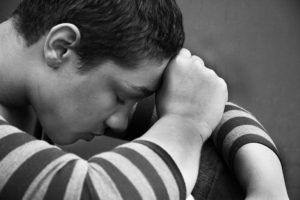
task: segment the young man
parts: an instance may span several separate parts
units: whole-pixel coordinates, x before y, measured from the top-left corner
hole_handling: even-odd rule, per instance
[[[182,48],[184,39],[181,14],[174,0],[155,1],[139,0],[113,0],[109,1],[95,0],[23,0],[10,19],[0,25],[0,100],[1,104],[0,137],[0,199],[185,199],[191,192],[196,182],[202,145],[221,121],[220,130],[229,117],[222,117],[227,96],[226,83],[211,70],[205,67],[201,59]],[[156,91],[157,109],[160,118],[143,136],[111,151],[93,156],[87,161],[73,154],[67,153],[43,141],[40,141],[21,131],[30,132],[30,111],[26,108],[31,105],[49,138],[56,144],[70,144],[80,139],[91,140],[94,136],[104,135],[108,128],[117,132],[126,129],[132,108],[138,101]],[[269,148],[259,144],[246,145],[236,153],[234,166],[246,190],[249,199],[268,197],[287,198],[280,162],[272,150],[273,146],[271,139],[257,131],[258,136],[271,144]],[[269,158],[268,162],[261,164],[252,160],[258,155],[262,158]],[[225,110],[242,110],[234,105],[228,104]],[[216,139],[225,148],[235,140],[231,140],[224,145],[222,139]],[[215,138],[223,137],[216,133]]]

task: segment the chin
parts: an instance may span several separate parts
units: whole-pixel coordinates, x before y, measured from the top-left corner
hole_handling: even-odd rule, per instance
[[[56,134],[54,135],[48,134],[49,137],[52,142],[56,145],[69,145],[74,143],[78,141],[79,139],[80,138],[70,137],[62,137],[69,134],[63,133],[59,133],[61,134]]]
[[[67,138],[69,139],[61,139],[56,143],[54,144],[61,145],[70,145],[75,143],[81,138],[69,138],[71,139]]]

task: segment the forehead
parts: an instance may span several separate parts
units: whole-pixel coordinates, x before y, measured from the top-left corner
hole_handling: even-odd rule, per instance
[[[146,60],[142,62],[136,67],[132,68],[128,67],[124,67],[117,64],[113,62],[108,62],[103,70],[107,72],[104,73],[108,73],[115,82],[124,86],[142,90],[144,90],[144,92],[148,92],[145,90],[156,91],[159,86],[160,81],[163,73],[169,61],[170,60],[166,59],[164,60],[159,62],[150,60]]]
[[[156,62],[147,60],[143,62],[142,61],[139,66],[133,69],[127,68],[124,71],[124,75],[126,74],[132,78],[132,81],[139,82],[146,84],[148,83],[148,85],[158,81],[160,80],[163,73],[168,63],[168,60],[162,60],[164,61]],[[124,78],[128,77],[126,76],[122,77]],[[129,81],[131,80],[126,80]]]

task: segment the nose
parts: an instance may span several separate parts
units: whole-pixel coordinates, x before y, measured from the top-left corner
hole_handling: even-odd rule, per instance
[[[128,125],[128,121],[130,110],[131,109],[126,109],[122,108],[124,109],[119,109],[119,110],[115,112],[107,118],[106,123],[107,126],[115,132],[120,133],[125,131]]]

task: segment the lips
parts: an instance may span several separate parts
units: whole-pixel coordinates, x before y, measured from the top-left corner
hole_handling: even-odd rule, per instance
[[[97,130],[99,131],[94,131],[90,133],[94,135],[96,136],[100,136],[105,134],[103,133],[104,131]]]
[[[90,141],[94,139],[93,138],[96,136],[94,134],[88,133],[89,134],[85,134],[84,138],[81,138],[86,141]]]

